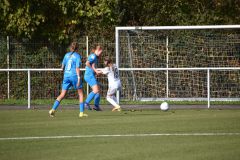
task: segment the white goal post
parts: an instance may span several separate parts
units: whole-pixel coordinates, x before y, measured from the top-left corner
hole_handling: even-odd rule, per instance
[[[200,99],[203,100],[207,100],[208,102],[208,108],[210,107],[211,95],[211,84],[210,86],[211,78],[211,71],[236,71],[238,75],[240,69],[239,65],[232,67],[224,67],[226,66],[217,67],[213,66],[209,67],[169,67],[169,53],[172,52],[168,50],[168,38],[166,35],[166,47],[165,45],[166,52],[165,50],[166,56],[166,67],[141,67],[143,68],[135,67],[131,68],[133,67],[125,68],[127,67],[122,67],[121,62],[121,57],[126,55],[121,54],[122,49],[121,46],[121,33],[119,32],[134,32],[134,33],[146,31],[148,32],[153,31],[166,31],[187,30],[212,30],[231,29],[235,29],[239,31],[240,31],[240,25],[204,25],[200,26],[142,26],[120,27],[115,27],[115,48],[116,64],[119,68],[120,71],[166,71],[166,93],[165,97],[160,97],[157,99],[166,100],[171,100],[171,99],[168,94],[169,88],[169,82],[168,84],[169,79],[168,75],[169,75],[168,71],[201,71],[206,72],[207,90],[207,97]],[[234,99],[229,98],[229,100],[235,100],[239,101],[240,100],[239,96],[236,98],[232,98]],[[120,97],[119,92],[117,96],[119,102]],[[138,45],[139,42],[134,42],[135,45]],[[221,100],[221,98],[214,98],[217,99]],[[240,77],[238,77],[239,79],[238,84],[240,80]],[[128,57],[132,58],[131,56]],[[187,99],[182,99],[185,100]]]

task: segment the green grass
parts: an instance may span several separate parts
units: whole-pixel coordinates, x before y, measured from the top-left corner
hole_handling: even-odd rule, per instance
[[[28,102],[27,99],[0,99],[0,105],[27,105]],[[133,105],[153,105],[157,104],[157,105],[162,103],[162,101],[137,101],[121,100],[120,104]],[[207,101],[168,101],[169,104],[184,105],[207,105]],[[36,100],[31,100],[31,104],[34,105],[46,105],[53,104],[55,99],[34,99]],[[211,104],[214,105],[240,105],[240,101],[212,101]],[[76,99],[69,99],[65,98],[61,103],[61,105],[67,105],[78,104],[78,100]],[[101,104],[110,104],[103,98],[101,99]]]
[[[60,136],[89,135],[112,135],[165,133],[240,133],[240,110],[209,110],[205,109],[199,110],[171,110],[164,112],[159,110],[125,111],[113,113],[108,110],[101,112],[93,112],[87,111],[90,117],[83,119],[78,119],[78,110],[63,110],[58,110],[56,118],[49,118],[47,110],[0,110],[0,138],[7,137]],[[240,149],[240,135],[233,135],[229,136],[162,136],[130,137],[106,137],[84,138],[45,139],[25,140],[0,140],[0,160],[26,160],[30,159],[39,160],[53,159],[62,160],[73,160],[78,159],[97,160],[120,160],[124,159],[129,160],[161,160],[177,160],[181,159],[188,160],[211,160],[215,159],[220,160],[224,160],[229,159],[234,160],[238,160],[240,156],[239,147]]]

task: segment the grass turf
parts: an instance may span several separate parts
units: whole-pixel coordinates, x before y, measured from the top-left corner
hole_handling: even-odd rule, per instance
[[[125,100],[121,100],[120,104],[123,105],[129,105],[133,104],[138,105],[158,105],[162,103],[164,101],[137,101]],[[0,105],[27,105],[28,102],[26,97],[26,99],[0,99]],[[168,101],[169,104],[184,105],[207,105],[208,102],[206,101]],[[51,104],[52,105],[54,103],[55,99],[32,99],[31,101],[31,105],[47,105]],[[240,105],[240,101],[211,101],[211,105]],[[66,105],[79,104],[78,100],[77,98],[73,99],[67,99],[67,98],[62,101],[61,100],[61,105]],[[109,104],[109,102],[107,102],[105,98],[102,98],[100,104]]]
[[[171,110],[164,112],[159,110],[125,111],[113,113],[109,111],[97,112],[88,112],[89,117],[84,119],[78,119],[78,110],[58,110],[56,118],[49,118],[47,110],[0,110],[0,138],[8,137],[63,136],[88,135],[113,135],[136,134],[175,133],[240,133],[240,110],[204,110]],[[240,155],[239,149],[240,145],[240,135],[227,135],[223,136],[172,136],[118,137],[71,138],[55,139],[13,140],[0,140],[0,160],[21,160],[32,159],[36,160],[40,159],[44,160],[49,159],[67,160],[84,159],[92,160],[96,159],[101,160],[126,159],[137,160],[156,159],[173,160],[182,159],[186,160],[215,159],[221,160],[228,159],[235,160],[239,159]]]

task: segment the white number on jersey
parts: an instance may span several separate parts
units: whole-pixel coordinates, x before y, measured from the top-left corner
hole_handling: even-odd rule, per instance
[[[69,60],[67,63],[67,65],[66,70],[69,71],[71,70],[72,64],[72,60]]]

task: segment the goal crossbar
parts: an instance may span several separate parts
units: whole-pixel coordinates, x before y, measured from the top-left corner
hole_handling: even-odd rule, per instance
[[[233,29],[240,28],[240,25],[198,25],[196,26],[142,26],[126,27],[116,27],[116,32],[120,30],[185,30],[192,29],[190,30],[195,29]]]

